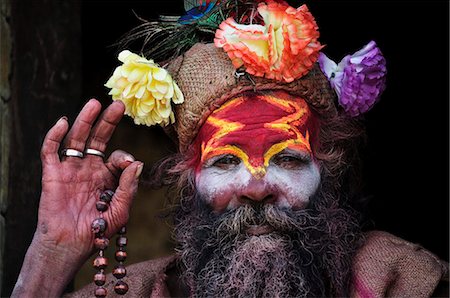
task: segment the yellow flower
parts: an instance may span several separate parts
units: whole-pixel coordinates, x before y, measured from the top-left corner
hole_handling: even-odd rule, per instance
[[[172,110],[171,103],[179,104],[184,102],[183,94],[169,73],[164,69],[160,67],[153,61],[137,55],[127,50],[123,50],[119,55],[117,59],[124,64],[116,68],[112,76],[104,86],[111,88],[109,95],[112,95],[113,100],[119,100],[123,101],[126,107],[125,114],[131,116],[136,124],[144,124],[148,126],[159,124],[165,126],[175,122],[174,114]]]

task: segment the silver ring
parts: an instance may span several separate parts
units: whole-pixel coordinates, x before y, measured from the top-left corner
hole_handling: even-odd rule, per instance
[[[105,158],[105,154],[102,152],[98,150],[90,148],[88,148],[85,150],[85,154],[87,154],[99,156],[103,158]]]
[[[83,158],[84,156],[84,154],[80,151],[73,149],[63,149],[61,153],[64,156],[70,157],[74,157]]]

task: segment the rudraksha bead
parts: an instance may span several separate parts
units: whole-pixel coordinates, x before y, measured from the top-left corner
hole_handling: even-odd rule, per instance
[[[105,284],[106,280],[106,276],[103,271],[96,273],[94,276],[94,283],[98,286],[103,286]]]
[[[117,278],[118,279],[120,279],[126,276],[126,272],[127,273],[125,268],[121,263],[114,268],[112,272],[113,276]]]
[[[102,287],[97,287],[99,288],[96,288],[94,293],[96,297],[105,297],[107,296],[107,292],[106,288]]]
[[[108,261],[106,257],[101,256],[97,256],[94,260],[93,262],[93,266],[97,269],[103,269],[107,267],[108,265]]]
[[[118,236],[116,240],[116,245],[120,247],[125,247],[127,244],[127,237],[123,236]]]
[[[117,252],[116,250],[115,257],[116,261],[121,262],[125,261],[127,256],[127,253],[126,252],[122,250],[118,250]]]
[[[109,204],[103,201],[99,201],[97,202],[96,203],[96,209],[101,212],[103,212],[107,211],[109,205],[107,205]]]
[[[121,280],[119,280],[114,287],[115,292],[120,295],[124,295],[128,290],[128,284]]]
[[[114,194],[114,192],[110,190],[107,190],[100,195],[100,200],[107,203],[110,203]]]
[[[93,221],[91,226],[92,232],[98,234],[98,233],[102,233],[106,230],[107,226],[107,222],[102,218],[98,218]]]
[[[109,239],[108,239],[105,237],[97,237],[99,238],[95,238],[94,241],[95,248],[99,250],[104,250],[108,247],[109,243]]]
[[[125,226],[121,227],[121,228],[118,233],[120,235],[121,235],[125,234],[127,230],[126,226]]]

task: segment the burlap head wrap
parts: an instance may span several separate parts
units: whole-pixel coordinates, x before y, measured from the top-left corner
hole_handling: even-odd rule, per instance
[[[184,54],[170,62],[167,68],[185,96],[185,103],[175,106],[175,113],[176,121],[172,129],[176,131],[169,131],[169,135],[176,135],[180,152],[186,152],[202,124],[211,112],[233,97],[245,91],[282,90],[305,99],[312,108],[320,109],[333,103],[335,94],[330,87],[329,83],[316,63],[312,69],[307,75],[290,83],[286,83],[252,76],[247,74],[238,78],[236,71],[226,53],[212,44],[198,43]]]

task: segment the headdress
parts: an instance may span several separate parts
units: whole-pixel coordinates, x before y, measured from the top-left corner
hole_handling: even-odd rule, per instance
[[[123,100],[127,106],[126,114],[132,116],[136,124],[160,124],[177,137],[181,153],[185,152],[207,117],[225,102],[247,91],[281,90],[304,99],[311,107],[319,109],[337,104],[335,109],[354,117],[369,110],[379,98],[384,89],[386,74],[385,59],[373,41],[355,54],[346,56],[338,65],[320,52],[323,47],[318,41],[319,35],[318,26],[305,4],[295,9],[283,1],[272,0],[258,1],[239,0],[227,1],[200,0],[196,1],[185,1],[186,15],[174,20],[145,23],[130,33],[130,38],[144,38],[142,52],[150,58],[159,60],[161,65],[125,50],[118,56],[123,65],[117,68],[110,80],[106,83],[114,100]]]

